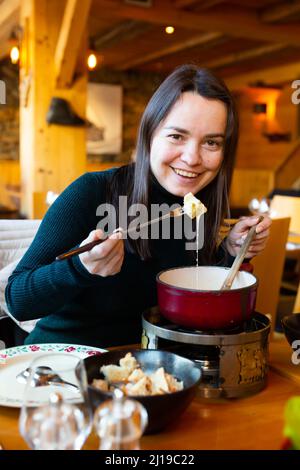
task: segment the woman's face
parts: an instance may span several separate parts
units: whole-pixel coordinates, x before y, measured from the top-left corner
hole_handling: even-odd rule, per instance
[[[152,172],[160,184],[171,193],[178,196],[183,196],[189,192],[195,194],[210,183],[217,175],[222,164],[227,116],[226,104],[218,100],[208,99],[192,92],[184,92],[169,113],[156,130],[153,136],[150,154],[150,164]]]

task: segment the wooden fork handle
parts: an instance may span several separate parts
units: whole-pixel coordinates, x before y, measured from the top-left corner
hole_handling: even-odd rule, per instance
[[[250,245],[255,235],[257,225],[265,218],[262,216],[260,216],[257,223],[249,229],[247,236],[238,253],[233,264],[228,273],[227,277],[222,285],[221,290],[229,290],[231,287],[237,273],[244,259]]]
[[[56,260],[64,260],[87,251],[89,251],[95,246],[101,243],[109,237],[107,235],[105,238],[93,241],[74,249],[67,252],[56,257]],[[168,217],[177,217],[183,214],[182,208],[180,207],[176,209],[163,216],[145,223],[139,225],[139,229],[143,228],[151,224],[155,223]],[[132,231],[136,230],[137,227],[134,227],[124,232],[121,228],[116,229],[113,233],[120,231],[124,234],[128,234]]]
[[[69,251],[56,257],[56,260],[60,260],[59,261],[63,260],[68,259],[76,255],[89,251],[95,246],[100,244],[108,238],[109,237],[104,237],[106,238],[95,240],[93,241],[83,245],[82,246]]]

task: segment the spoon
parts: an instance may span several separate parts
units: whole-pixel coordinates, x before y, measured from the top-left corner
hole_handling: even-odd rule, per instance
[[[222,285],[221,290],[228,290],[230,289],[238,271],[242,263],[250,245],[255,234],[257,225],[265,218],[260,216],[257,223],[249,229],[247,236],[242,245],[238,254],[235,259],[235,260],[231,267],[225,280]]]
[[[51,368],[46,366],[40,366],[37,371],[33,375],[32,379],[33,381],[33,385],[36,386],[54,385],[67,387],[73,391],[79,392],[79,388],[75,385],[62,379],[58,374],[53,373]],[[32,368],[28,367],[16,376],[16,378],[19,383],[26,384],[29,377],[31,373],[31,369]]]

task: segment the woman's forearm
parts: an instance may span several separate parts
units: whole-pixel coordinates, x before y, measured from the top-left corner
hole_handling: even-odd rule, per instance
[[[80,293],[85,288],[100,280],[88,273],[81,264],[77,256],[71,260],[59,261],[55,261],[49,265],[44,266],[34,269],[17,268],[9,279],[5,294],[7,306],[12,315],[19,321],[24,321],[42,317],[56,312]]]
[[[79,178],[66,189],[48,210],[31,245],[9,279],[5,294],[8,309],[15,318],[21,321],[39,318],[54,313],[63,308],[64,304],[68,302],[81,293],[84,288],[101,281],[87,271],[77,256],[68,260],[56,261],[56,256],[80,244],[91,230],[95,228],[97,223],[96,211],[97,205],[102,199],[99,182],[92,174],[85,174]]]

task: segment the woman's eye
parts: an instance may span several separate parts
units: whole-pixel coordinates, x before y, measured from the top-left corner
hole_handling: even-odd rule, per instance
[[[205,144],[207,146],[210,148],[214,149],[218,149],[222,147],[222,143],[221,141],[217,141],[209,139],[209,140],[206,141]]]
[[[178,134],[171,134],[167,136],[173,140],[178,141],[182,140],[182,135]]]

